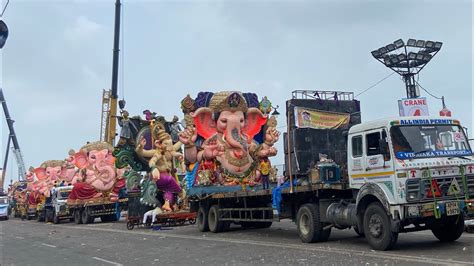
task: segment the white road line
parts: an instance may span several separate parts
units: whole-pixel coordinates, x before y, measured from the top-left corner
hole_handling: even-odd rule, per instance
[[[49,247],[56,248],[56,246],[44,243],[41,243],[41,245]]]
[[[71,229],[112,232],[135,235],[139,235],[167,237],[183,239],[188,239],[206,241],[224,242],[228,243],[252,245],[272,247],[287,249],[291,249],[323,252],[357,256],[363,256],[384,259],[388,259],[411,262],[416,262],[441,265],[451,265],[455,264],[464,265],[472,265],[472,262],[451,260],[452,259],[440,259],[391,253],[375,251],[354,250],[329,247],[316,247],[309,244],[286,244],[252,240],[248,240],[228,239],[216,237],[210,237],[194,236],[174,234],[169,233],[151,232],[127,231],[115,229],[102,228],[86,227],[76,226],[54,225],[56,227],[61,227]]]
[[[430,231],[420,231],[416,232],[412,232],[409,234],[415,234],[429,236],[433,236],[432,232]],[[470,238],[474,238],[474,234],[470,234],[465,232],[466,233],[463,233],[462,237]]]
[[[104,259],[97,257],[92,257],[93,259],[108,263],[114,265],[118,266],[122,266],[124,265],[116,262],[115,262]]]
[[[26,238],[19,236],[14,237],[17,239],[24,239]]]

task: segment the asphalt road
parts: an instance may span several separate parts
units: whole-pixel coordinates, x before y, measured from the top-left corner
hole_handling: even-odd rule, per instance
[[[124,222],[110,223],[100,223],[98,218],[96,224],[78,225],[71,223],[64,223],[57,225],[12,219],[0,222],[0,265],[169,265],[223,265],[243,265],[254,264],[289,265],[425,265],[429,264],[448,265],[473,265],[474,261],[473,243],[474,235],[465,233],[457,242],[445,244],[439,242],[429,231],[401,234],[396,248],[391,251],[382,252],[371,250],[364,238],[360,238],[351,230],[333,230],[329,241],[324,243],[304,244],[298,238],[295,225],[289,221],[278,223],[267,229],[242,229],[238,226],[233,226],[230,232],[216,234],[199,232],[195,226],[187,225],[158,231],[142,228],[127,230]]]

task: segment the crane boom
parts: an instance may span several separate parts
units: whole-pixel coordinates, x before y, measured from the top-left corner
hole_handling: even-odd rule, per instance
[[[108,129],[107,140],[105,140],[113,146],[116,134],[116,127],[117,103],[118,95],[117,88],[118,78],[119,56],[120,25],[120,21],[121,5],[120,0],[116,0],[115,7],[115,14],[114,37],[113,59],[112,72],[112,83],[109,110]]]
[[[24,180],[26,171],[26,169],[21,151],[19,145],[17,137],[13,126],[14,120],[11,119],[7,105],[6,101],[3,94],[3,91],[0,87],[0,99],[5,115],[6,120],[9,130],[9,137],[11,140],[13,144],[13,150],[18,166],[18,172],[20,179],[20,180]],[[4,181],[2,177],[2,182],[1,187],[3,187],[3,183]],[[6,166],[6,161],[5,164]],[[6,170],[5,168],[4,171]]]

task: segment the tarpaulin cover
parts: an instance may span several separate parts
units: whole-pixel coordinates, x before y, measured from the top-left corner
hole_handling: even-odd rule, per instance
[[[28,197],[28,204],[31,206],[36,205],[41,202],[41,200],[40,193],[36,191],[34,191],[30,193]]]
[[[93,197],[97,192],[95,188],[93,186],[86,183],[76,183],[73,188],[68,198],[70,200],[80,200],[89,199]]]

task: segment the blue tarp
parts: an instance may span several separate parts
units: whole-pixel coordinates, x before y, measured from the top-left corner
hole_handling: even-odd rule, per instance
[[[272,208],[278,210],[279,213],[280,211],[282,198],[281,194],[281,190],[285,188],[289,188],[290,186],[290,181],[287,181],[280,186],[273,189],[272,194]],[[293,180],[293,184],[295,187],[297,183],[295,178],[295,180]]]

